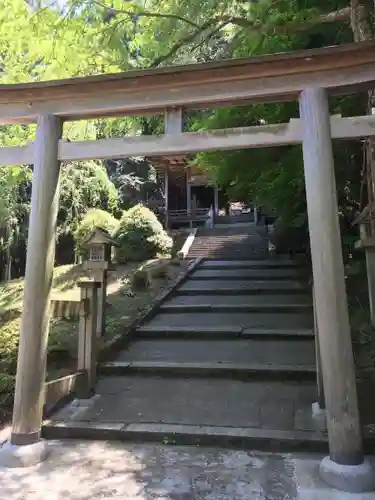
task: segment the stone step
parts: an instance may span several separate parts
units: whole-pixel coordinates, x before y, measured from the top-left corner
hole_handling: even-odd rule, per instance
[[[312,452],[323,454],[329,453],[327,433],[317,430],[308,431],[292,430],[272,430],[260,428],[223,426],[200,426],[181,424],[155,423],[127,424],[121,422],[101,422],[75,421],[61,422],[57,421],[44,423],[42,430],[42,436],[46,439],[80,439],[130,442],[151,443],[159,443],[165,445],[185,445],[215,447],[286,453],[295,451]],[[371,441],[371,450],[373,446]]]
[[[156,441],[174,444],[200,444],[210,446],[231,446],[272,450],[280,449],[286,451],[293,448],[308,451],[325,451],[327,443],[324,421],[312,418],[311,404],[316,400],[315,382],[262,382],[233,380],[229,379],[195,378],[191,379],[183,377],[172,378],[135,376],[129,377],[107,376],[99,380],[96,396],[80,408],[75,402],[55,414],[50,421],[43,426],[43,436],[51,439],[74,438]]]
[[[308,296],[300,295],[267,295],[262,294],[258,295],[192,295],[176,295],[161,305],[160,312],[200,312],[204,311],[213,312],[235,311],[242,312],[262,312],[266,311],[275,312],[291,312],[306,311],[312,313],[312,307],[311,300]]]
[[[183,314],[177,313],[165,313],[161,312],[147,322],[147,326],[161,329],[180,328],[194,328],[198,331],[201,327],[216,329],[229,329],[234,328],[241,332],[247,329],[286,329],[290,330],[309,329],[313,329],[313,320],[311,314],[293,313],[276,313],[272,314],[260,313],[218,313],[214,312],[204,313]]]
[[[204,257],[205,259],[216,260],[244,260],[250,257],[254,259],[264,258],[268,255],[268,251],[266,246],[262,251],[259,247],[233,250],[233,249],[224,250],[220,248],[215,248],[211,247],[190,248],[188,255],[190,259],[192,254],[198,257]]]
[[[291,280],[296,279],[298,275],[295,269],[291,268],[258,269],[226,269],[224,268],[219,271],[214,269],[201,269],[197,268],[189,277],[189,279],[204,280],[259,280],[265,281],[268,280]]]
[[[275,256],[275,258],[269,259],[247,260],[228,260],[230,261],[222,260],[205,260],[200,264],[199,268],[210,269],[238,269],[236,268],[243,269],[261,269],[286,268],[295,268],[296,266],[295,262],[291,258]]]
[[[138,328],[135,336],[139,339],[171,339],[186,340],[190,339],[213,340],[244,338],[255,338],[264,341],[284,339],[285,340],[294,340],[299,339],[309,341],[315,337],[312,329],[289,329],[275,328],[271,329],[261,328],[248,328],[244,329],[233,327],[198,327],[157,327],[146,325]]]
[[[198,258],[202,257],[206,259],[233,261],[243,260],[250,255],[254,258],[261,258],[267,256],[266,250],[263,252],[256,251],[252,252],[248,252],[248,251],[234,255],[231,252],[227,253],[202,250],[203,251],[197,251],[189,252],[187,258],[192,259]]]
[[[97,387],[97,395],[92,399],[91,406],[87,406],[79,413],[75,412],[75,417],[69,407],[62,410],[53,417],[56,426],[62,428],[76,428],[77,434],[68,433],[67,437],[87,437],[84,429],[103,429],[102,425],[110,426],[116,421],[118,430],[125,429],[130,425],[162,425],[187,426],[215,428],[222,427],[236,429],[257,429],[261,431],[286,431],[292,433],[307,432],[320,433],[321,437],[325,436],[325,423],[312,418],[311,404],[316,400],[316,382],[271,381],[264,382],[224,379],[175,377],[171,378],[135,375],[130,377],[107,376],[100,378]],[[108,433],[104,432],[102,438],[109,438]],[[123,437],[112,435],[116,440]],[[206,435],[212,435],[211,430]],[[249,441],[247,445],[253,446]]]
[[[143,361],[135,361],[131,362],[123,361],[107,362],[99,365],[99,373],[102,375],[116,375],[120,376],[125,375],[146,375],[162,377],[204,377],[232,379],[245,381],[248,380],[281,380],[286,381],[293,380],[297,381],[316,380],[316,368],[312,366],[277,364],[260,364],[220,362],[205,363],[189,362]]]
[[[306,329],[292,330],[277,328],[272,329],[260,328],[247,328],[241,331],[235,328],[218,328],[202,327],[198,329],[186,327],[182,328],[177,327],[173,328],[159,328],[144,326],[138,329],[136,335],[138,339],[168,339],[185,340],[196,339],[213,341],[214,340],[232,340],[237,338],[250,339],[258,339],[264,341],[284,339],[285,340],[294,340],[299,339],[307,341],[311,341],[314,337],[313,329]]]
[[[298,340],[268,340],[266,344],[263,340],[234,338],[230,340],[169,340],[165,339],[143,340],[137,340],[133,342],[125,349],[118,354],[117,361],[128,362],[146,362],[201,363],[237,363],[241,364],[288,365],[315,366],[315,350],[313,341]]]
[[[187,279],[175,292],[180,295],[221,295],[234,294],[239,295],[260,294],[291,294],[295,293],[302,294],[307,291],[297,280],[250,280],[241,282],[240,280],[196,280]]]
[[[237,312],[242,313],[246,312],[250,313],[267,312],[284,312],[289,313],[291,312],[312,311],[312,304],[299,304],[292,303],[288,304],[284,303],[263,303],[255,304],[239,301],[233,303],[229,303],[225,301],[215,302],[207,302],[207,297],[203,297],[201,303],[189,304],[184,302],[180,304],[177,303],[173,303],[173,299],[161,306],[160,311],[164,313],[191,313],[189,314],[207,312]],[[191,298],[197,299],[197,297],[189,297],[179,296],[174,299]],[[240,298],[243,296],[231,296],[234,297]]]

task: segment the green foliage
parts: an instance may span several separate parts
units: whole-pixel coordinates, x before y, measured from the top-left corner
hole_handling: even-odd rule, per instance
[[[82,242],[90,235],[94,228],[99,228],[103,229],[107,231],[111,234],[115,233],[119,226],[119,221],[110,213],[100,209],[90,209],[85,215],[77,227],[74,233],[74,237],[76,244],[76,249],[80,255],[84,255],[85,252],[82,246]]]
[[[30,167],[8,166],[0,167],[0,250],[6,251],[10,253],[11,249],[16,243],[22,239],[26,240],[26,226],[27,218],[30,208],[29,188],[32,174]]]
[[[15,374],[16,369],[18,346],[19,338],[20,318],[16,318],[7,322],[4,324],[0,325],[0,372]]]
[[[127,158],[129,159],[111,160],[107,161],[107,169],[109,177],[116,187],[118,191],[120,200],[121,208],[127,209],[154,196],[158,198],[159,192],[159,186],[155,170],[146,160]]]
[[[173,241],[167,234],[153,212],[146,207],[139,204],[125,212],[121,218],[119,227],[115,235],[121,247],[117,251],[117,259],[120,263],[124,263],[128,261],[140,261],[153,258],[160,254],[165,255],[170,253],[173,245]]]
[[[63,168],[61,176],[61,187],[59,221],[58,234],[63,234],[74,233],[81,218],[89,208],[99,208],[112,212],[116,210],[118,205],[118,193],[116,188],[109,178],[106,169],[101,163],[95,162],[70,163]]]

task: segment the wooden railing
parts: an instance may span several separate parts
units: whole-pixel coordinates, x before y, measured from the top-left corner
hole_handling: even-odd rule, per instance
[[[209,217],[209,208],[197,208],[198,209],[194,209],[168,210],[168,220],[171,222],[179,222],[202,221],[206,221]]]

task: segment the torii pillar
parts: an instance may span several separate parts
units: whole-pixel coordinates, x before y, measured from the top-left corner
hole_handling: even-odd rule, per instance
[[[320,464],[320,476],[329,484],[339,489],[351,492],[371,491],[375,486],[375,475],[368,461],[364,459],[356,386],[356,381],[349,321],[340,233],[328,100],[327,91],[321,88],[308,88],[300,94],[300,111],[303,122],[303,153],[309,226],[317,321],[326,409],[330,457],[325,457]]]
[[[29,226],[22,316],[19,346],[12,428],[11,441],[0,448],[0,465],[14,467],[30,466],[44,460],[47,454],[47,445],[41,438],[42,415],[44,402],[44,391],[49,323],[49,310],[55,252],[56,225],[59,201],[59,189],[60,163],[58,159],[58,145],[62,132],[62,121],[55,116],[47,115],[38,117],[36,139],[34,146],[34,167],[32,185],[31,211]]]

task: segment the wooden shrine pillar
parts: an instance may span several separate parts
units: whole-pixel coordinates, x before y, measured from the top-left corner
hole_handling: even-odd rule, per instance
[[[322,478],[335,487],[352,491],[350,482],[352,471],[359,467],[359,477],[363,472],[364,459],[357,397],[356,382],[348,312],[338,214],[338,210],[327,91],[321,88],[308,88],[300,94],[300,110],[303,123],[303,153],[309,226],[314,284],[314,293],[326,408],[330,457],[326,457],[321,463],[320,470]],[[369,487],[361,485],[362,489],[354,491],[363,491]]]
[[[56,116],[39,116],[36,135],[30,218],[28,236],[23,305],[18,358],[12,428],[11,443],[17,445],[29,445],[39,442],[41,434],[42,414],[44,400],[44,390],[49,324],[49,312],[55,252],[56,225],[59,201],[59,187],[60,165],[58,159],[58,143],[62,133],[62,122]]]
[[[164,131],[165,135],[173,137],[181,134],[183,129],[182,108],[179,107],[175,108],[165,109],[165,124]],[[168,201],[169,181],[168,169],[166,166],[165,175],[165,196],[166,224],[166,228],[170,227],[169,226],[169,219],[168,215],[169,205]]]

